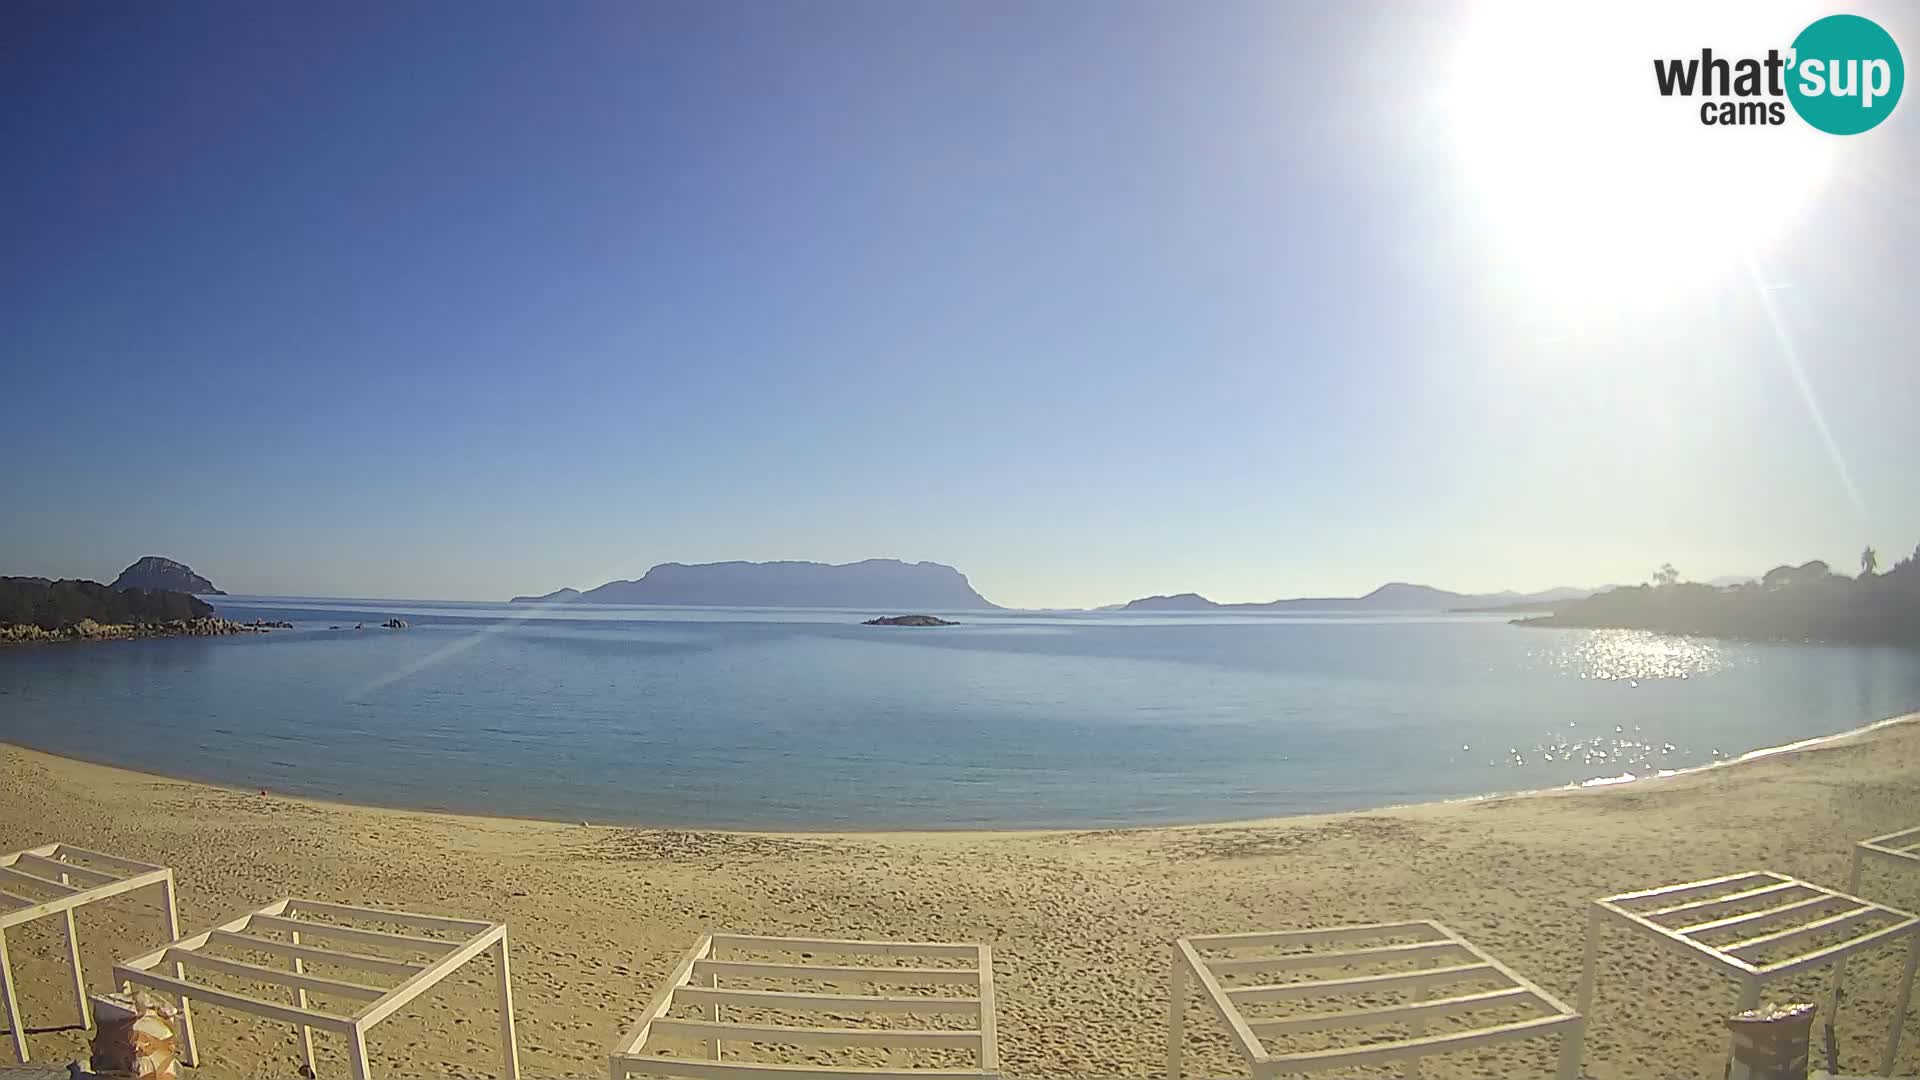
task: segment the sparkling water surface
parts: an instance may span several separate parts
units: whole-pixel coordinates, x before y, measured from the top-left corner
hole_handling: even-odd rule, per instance
[[[1231,819],[1398,804],[1653,774],[1850,728],[1920,707],[1920,654],[1907,649],[1698,641],[1632,631],[1530,630],[1491,616],[1185,615],[1102,613],[949,613],[964,625],[935,629],[860,627],[875,612],[611,607],[550,608],[412,601],[215,598],[222,616],[292,620],[297,628],[255,636],[19,647],[0,650],[0,738],[48,751],[236,786],[367,803],[610,823],[779,828],[1104,826]],[[396,615],[412,624],[399,632],[375,625]]]

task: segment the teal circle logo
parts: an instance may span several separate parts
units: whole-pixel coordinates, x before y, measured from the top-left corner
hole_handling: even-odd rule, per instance
[[[1830,134],[1849,135],[1865,132],[1880,124],[1898,103],[1904,84],[1904,68],[1900,51],[1891,36],[1875,22],[1857,15],[1844,14],[1825,17],[1807,26],[1793,42],[1793,70],[1786,90],[1793,108],[1810,125]]]

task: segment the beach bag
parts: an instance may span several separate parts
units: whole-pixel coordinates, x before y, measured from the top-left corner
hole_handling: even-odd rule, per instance
[[[178,1080],[179,1071],[177,1026],[178,1009],[140,990],[130,994],[96,995],[91,999],[97,1028],[90,1047],[92,1072],[131,1076],[139,1080]]]

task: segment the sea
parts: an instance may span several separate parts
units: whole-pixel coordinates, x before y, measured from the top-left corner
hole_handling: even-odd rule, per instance
[[[961,625],[938,628],[861,626],[875,611],[513,605],[396,600],[223,597],[212,600],[223,617],[291,621],[294,629],[252,635],[0,648],[0,739],[54,753],[246,789],[380,805],[637,826],[813,830],[1125,827],[1338,811],[1643,778],[1711,764],[1920,709],[1920,652],[1896,648],[1713,641],[1629,631],[1520,628],[1499,615],[942,612]]]

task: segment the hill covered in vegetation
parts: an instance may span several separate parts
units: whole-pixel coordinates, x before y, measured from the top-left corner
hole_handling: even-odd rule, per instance
[[[1862,571],[1858,578],[1837,574],[1823,561],[1774,568],[1759,581],[1723,587],[1679,581],[1671,565],[1664,566],[1651,584],[1619,588],[1557,606],[1551,615],[1515,620],[1517,625],[1561,627],[1642,629],[1663,633],[1752,639],[1920,645],[1920,549],[1885,573],[1877,572],[1878,556],[1870,549],[1862,553]]]
[[[231,623],[215,618],[213,607],[186,593],[135,588],[117,590],[93,581],[15,577],[0,578],[0,641],[24,641],[233,632]]]

